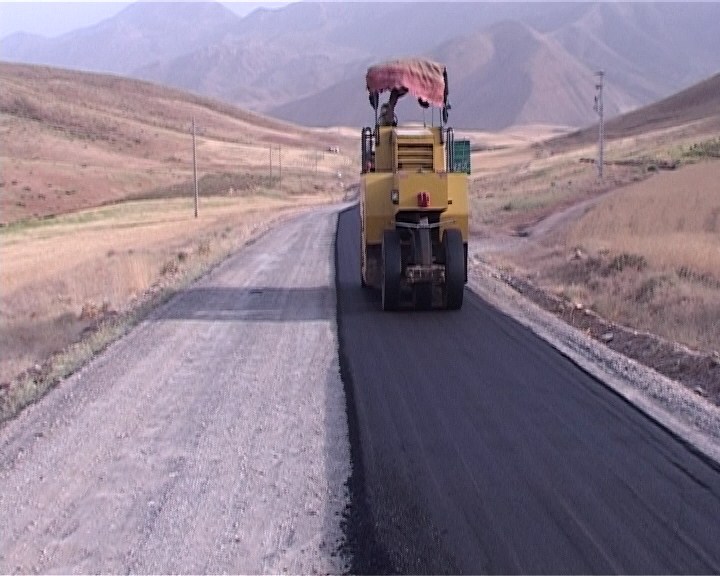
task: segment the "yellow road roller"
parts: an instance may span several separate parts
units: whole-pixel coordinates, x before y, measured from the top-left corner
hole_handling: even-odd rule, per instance
[[[455,139],[453,129],[447,126],[449,111],[447,73],[445,66],[430,60],[417,58],[395,60],[371,66],[367,71],[366,80],[370,104],[374,112],[375,124],[361,130],[361,189],[360,193],[362,285],[381,290],[383,310],[444,308],[454,310],[461,308],[467,275],[468,220],[469,216],[468,177],[470,170],[470,141]],[[398,125],[395,109],[398,100],[409,94],[416,98],[419,106],[440,108],[438,126],[417,122]],[[380,104],[386,94],[387,102]]]

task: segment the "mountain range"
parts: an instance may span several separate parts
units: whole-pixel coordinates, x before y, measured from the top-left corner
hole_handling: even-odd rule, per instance
[[[720,3],[624,2],[601,3],[483,2],[297,2],[275,10],[259,9],[243,18],[216,2],[138,2],[99,24],[51,38],[16,33],[0,40],[0,54],[4,60],[118,74],[173,86],[300,124],[321,126],[369,124],[373,119],[363,80],[368,65],[399,56],[420,55],[443,62],[448,68],[452,124],[463,129],[499,130],[513,125],[539,123],[581,127],[597,120],[593,107],[597,70],[605,71],[605,111],[608,118],[658,100],[720,71]],[[422,113],[410,99],[403,99],[397,111],[402,120],[423,120]]]

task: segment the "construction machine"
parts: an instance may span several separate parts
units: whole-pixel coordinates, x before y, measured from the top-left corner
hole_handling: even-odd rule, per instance
[[[366,80],[370,103],[375,113],[375,126],[363,128],[361,134],[361,156],[362,168],[360,193],[362,285],[381,290],[382,310],[448,308],[461,309],[467,274],[467,253],[469,206],[468,195],[468,175],[470,171],[470,148],[468,140],[455,140],[453,129],[446,126],[449,112],[447,72],[443,65],[426,59],[400,59],[371,66],[367,71]],[[439,126],[416,123],[398,124],[394,109],[399,99],[410,92],[422,108],[440,108]],[[383,92],[390,92],[387,102],[378,109]]]

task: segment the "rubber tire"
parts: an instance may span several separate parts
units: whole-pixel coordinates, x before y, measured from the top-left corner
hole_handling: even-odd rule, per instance
[[[400,303],[400,284],[402,268],[400,235],[397,230],[385,230],[383,234],[382,251],[382,279],[381,283],[382,301],[382,309],[386,311],[398,310]]]
[[[456,229],[448,229],[444,232],[442,242],[444,250],[445,262],[445,281],[444,292],[445,308],[452,310],[459,310],[462,306],[464,293],[465,277],[465,254],[463,240],[460,230]]]

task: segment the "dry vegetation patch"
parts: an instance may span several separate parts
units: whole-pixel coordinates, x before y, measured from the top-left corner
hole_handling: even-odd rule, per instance
[[[622,185],[648,177],[644,167],[619,165],[611,165],[606,167],[604,180],[599,181],[593,166],[580,161],[593,151],[583,150],[569,154],[552,154],[540,145],[535,144],[517,149],[511,148],[497,152],[481,152],[473,155],[473,177],[471,181],[471,201],[474,218],[472,230],[480,236],[501,233],[525,235],[528,228],[550,215],[579,202],[593,198]]]
[[[305,206],[342,200],[351,182],[357,136],[341,130],[315,130],[277,121],[227,105],[152,84],[119,77],[0,62],[0,136],[4,144],[0,152],[0,348],[0,416],[13,413],[127,329],[149,307],[220,260],[270,224]],[[196,125],[196,152],[200,199],[200,218],[193,219],[193,151],[191,129],[193,117]]]
[[[131,326],[146,308],[205,271],[276,221],[300,210],[330,200],[328,196],[316,194],[289,198],[248,197],[204,199],[200,218],[194,219],[192,202],[185,199],[138,201],[100,208],[41,221],[20,224],[0,230],[0,287],[0,346],[3,351],[0,368],[0,420],[40,394],[58,378],[66,375]]]
[[[574,255],[571,260],[557,264],[547,274],[548,280],[560,281],[563,286],[581,286],[579,297],[607,318],[647,330],[700,349],[720,350],[720,196],[717,191],[720,180],[720,162],[704,162],[621,189],[609,195],[568,230],[565,241],[566,252]]]
[[[720,163],[716,159],[719,144],[715,116],[706,123],[694,122],[607,142],[605,178],[600,182],[592,159],[596,152],[593,147],[554,151],[540,144],[494,152],[489,171],[475,170],[484,159],[483,152],[473,156],[473,231],[485,259],[505,272],[507,281],[533,300],[612,347],[652,366],[720,404]]]

